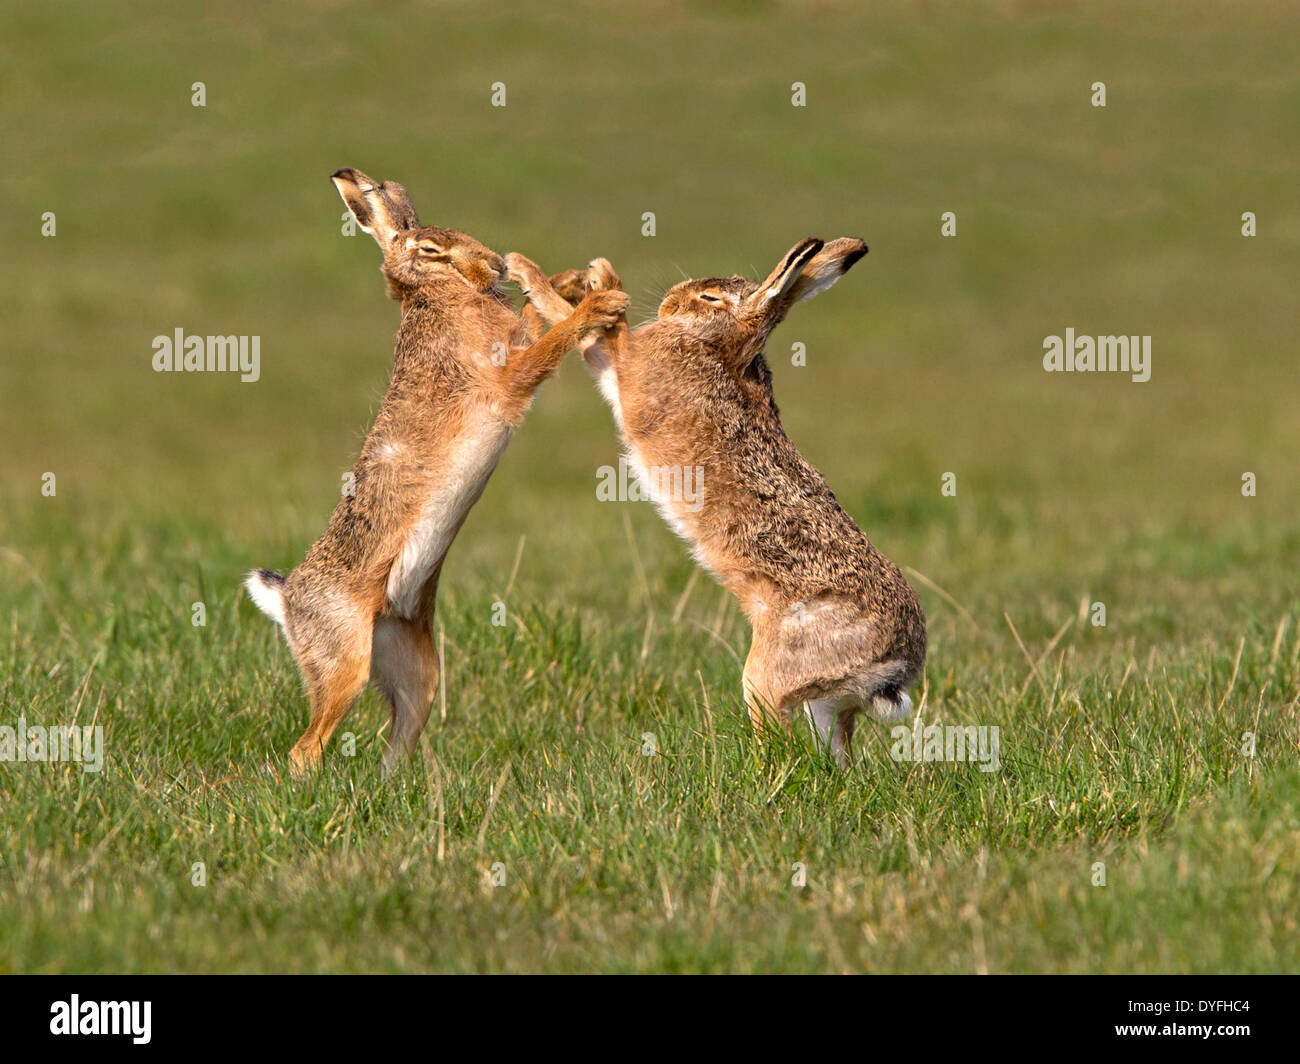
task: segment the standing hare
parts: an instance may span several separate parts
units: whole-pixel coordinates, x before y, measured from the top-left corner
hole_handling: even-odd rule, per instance
[[[285,577],[259,568],[245,582],[255,605],[280,624],[303,674],[311,704],[310,725],[289,753],[291,771],[297,776],[318,764],[325,744],[369,680],[377,686],[392,707],[385,770],[411,749],[426,723],[441,668],[430,630],[438,582],[445,554],[531,403],[535,390],[587,333],[614,324],[628,300],[618,291],[591,292],[548,334],[536,343],[497,286],[505,274],[504,259],[463,232],[422,226],[402,185],[376,182],[357,170],[343,169],[331,178],[360,227],[380,244],[389,295],[402,304],[391,382],[353,471],[352,491],[339,501],[324,535],[309,549],[303,562]],[[532,287],[548,296],[545,279]]]
[[[743,670],[743,689],[752,722],[759,733],[771,719],[790,727],[795,709],[805,703],[819,739],[842,765],[847,765],[856,715],[864,710],[881,721],[900,720],[912,711],[907,689],[921,674],[926,648],[926,627],[919,600],[896,566],[877,551],[837,501],[821,474],[803,458],[782,428],[763,351],[768,336],[795,303],[829,288],[868,251],[861,239],[845,238],[826,243],[811,237],[794,246],[762,284],[738,277],[683,281],[667,293],[654,320],[629,333],[625,318],[603,334],[583,341],[583,356],[615,412],[635,473],[670,525],[693,546],[696,557],[737,597],[753,628],[752,644]],[[573,309],[536,269],[517,261],[512,269],[538,313],[547,320],[560,321]],[[589,268],[588,291],[617,290],[620,281],[607,261],[597,259]],[[694,484],[694,498],[679,489]]]

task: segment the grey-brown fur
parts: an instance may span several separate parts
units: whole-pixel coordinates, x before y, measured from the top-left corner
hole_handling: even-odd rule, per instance
[[[782,427],[762,346],[794,303],[829,287],[867,251],[862,241],[847,238],[826,244],[812,238],[795,246],[762,284],[738,277],[686,281],[667,292],[655,320],[629,333],[625,321],[585,345],[583,353],[614,405],[631,458],[643,469],[697,467],[702,470],[702,495],[697,509],[671,498],[656,499],[671,524],[694,546],[696,557],[735,593],[752,624],[754,637],[744,671],[745,692],[756,727],[770,714],[786,722],[801,703],[828,705],[836,727],[826,738],[841,761],[846,760],[856,713],[864,709],[883,719],[894,719],[910,705],[904,691],[920,676],[926,649],[925,621],[917,597],[897,567],[878,551],[838,502],[821,474],[800,454]],[[616,288],[620,282],[607,261],[593,262],[588,283],[595,290]],[[531,296],[542,315],[556,319],[568,305]]]
[[[391,704],[388,764],[412,746],[426,722],[440,667],[430,631],[444,555],[541,383],[589,331],[610,325],[627,303],[622,293],[594,293],[537,343],[497,286],[505,275],[505,260],[470,236],[455,230],[421,226],[404,188],[394,182],[377,183],[357,170],[341,170],[331,178],[361,227],[379,243],[389,294],[402,303],[392,380],[353,471],[353,493],[340,498],[324,534],[283,582],[254,572],[246,584],[260,607],[283,623],[286,638],[302,670],[312,706],[311,723],[289,755],[296,773],[315,765],[327,740],[366,683],[372,680]]]

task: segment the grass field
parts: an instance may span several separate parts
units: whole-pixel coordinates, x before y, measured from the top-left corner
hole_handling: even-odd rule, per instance
[[[1300,272],[1300,18],[1280,4],[853,5],[816,4],[583,5],[526,18],[479,5],[209,4],[187,16],[89,3],[0,5],[0,103],[6,151],[0,395],[0,725],[94,723],[105,727],[102,772],[67,764],[0,764],[0,971],[1196,972],[1300,970],[1300,526],[1296,287]],[[385,713],[367,692],[316,779],[283,783],[283,757],[306,723],[306,701],[287,648],[238,587],[251,565],[290,569],[322,530],[386,384],[396,321],[368,238],[346,238],[330,172],[345,164],[406,183],[423,217],[559,269],[606,254],[621,271],[639,321],[682,276],[766,272],[798,237],[861,234],[873,250],[835,290],[795,309],[768,346],[786,428],[879,548],[915,575],[930,627],[923,722],[1000,727],[1000,768],[894,762],[887,728],[860,727],[854,768],[837,772],[802,737],[756,746],[739,695],[744,619],[645,503],[598,503],[597,471],[620,453],[611,416],[575,358],[545,387],[449,556],[439,603],[447,685],[416,760],[386,784],[378,779]],[[1065,332],[1152,336],[1152,379],[1043,372],[1043,338]],[[261,336],[261,378],[152,372],[152,337],[174,332]],[[957,236],[940,236],[941,212],[956,212]]]

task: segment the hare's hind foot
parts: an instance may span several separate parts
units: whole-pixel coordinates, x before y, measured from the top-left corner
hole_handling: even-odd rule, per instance
[[[804,704],[805,714],[819,747],[833,757],[840,768],[848,767],[856,717],[862,705],[854,696],[845,696],[811,700]]]
[[[811,700],[805,704],[805,715],[821,748],[829,753],[841,768],[849,766],[851,747],[857,714],[864,710],[875,719],[882,722],[894,722],[908,718],[913,712],[912,702],[907,692],[899,688],[887,688],[871,694],[864,702],[856,694]]]
[[[289,754],[290,771],[293,778],[301,778],[318,766],[324,749],[334,732],[369,680],[374,620],[349,602],[346,596],[320,584],[307,586],[286,601],[287,631],[291,633],[290,646],[303,674],[311,706],[310,723]]]
[[[414,747],[427,722],[439,683],[440,663],[428,623],[422,620],[413,621],[393,616],[382,616],[375,621],[370,678],[390,705],[389,746],[383,758],[384,774],[389,774],[401,758],[409,754]]]
[[[319,766],[325,746],[341,721],[366,685],[369,673],[368,646],[366,655],[353,654],[332,662],[320,675],[314,676],[305,668],[311,700],[311,719],[306,730],[291,750],[289,756],[290,774],[295,779],[302,779]]]

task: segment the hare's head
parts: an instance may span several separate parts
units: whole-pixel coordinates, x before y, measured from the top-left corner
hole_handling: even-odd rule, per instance
[[[774,327],[782,320],[795,302],[812,297],[832,285],[868,251],[865,243],[858,238],[842,238],[826,243],[816,238],[808,238],[795,245],[766,279],[758,283],[739,276],[683,281],[668,291],[658,310],[658,322],[670,322],[697,335],[729,346],[740,346],[757,353]]]
[[[389,283],[389,295],[399,300],[412,291],[447,283],[467,284],[476,291],[486,292],[494,288],[505,274],[505,264],[500,256],[467,234],[451,229],[422,226],[403,186],[393,181],[377,182],[358,170],[347,168],[332,174],[332,180],[360,228],[375,239],[384,254],[383,272]]]

